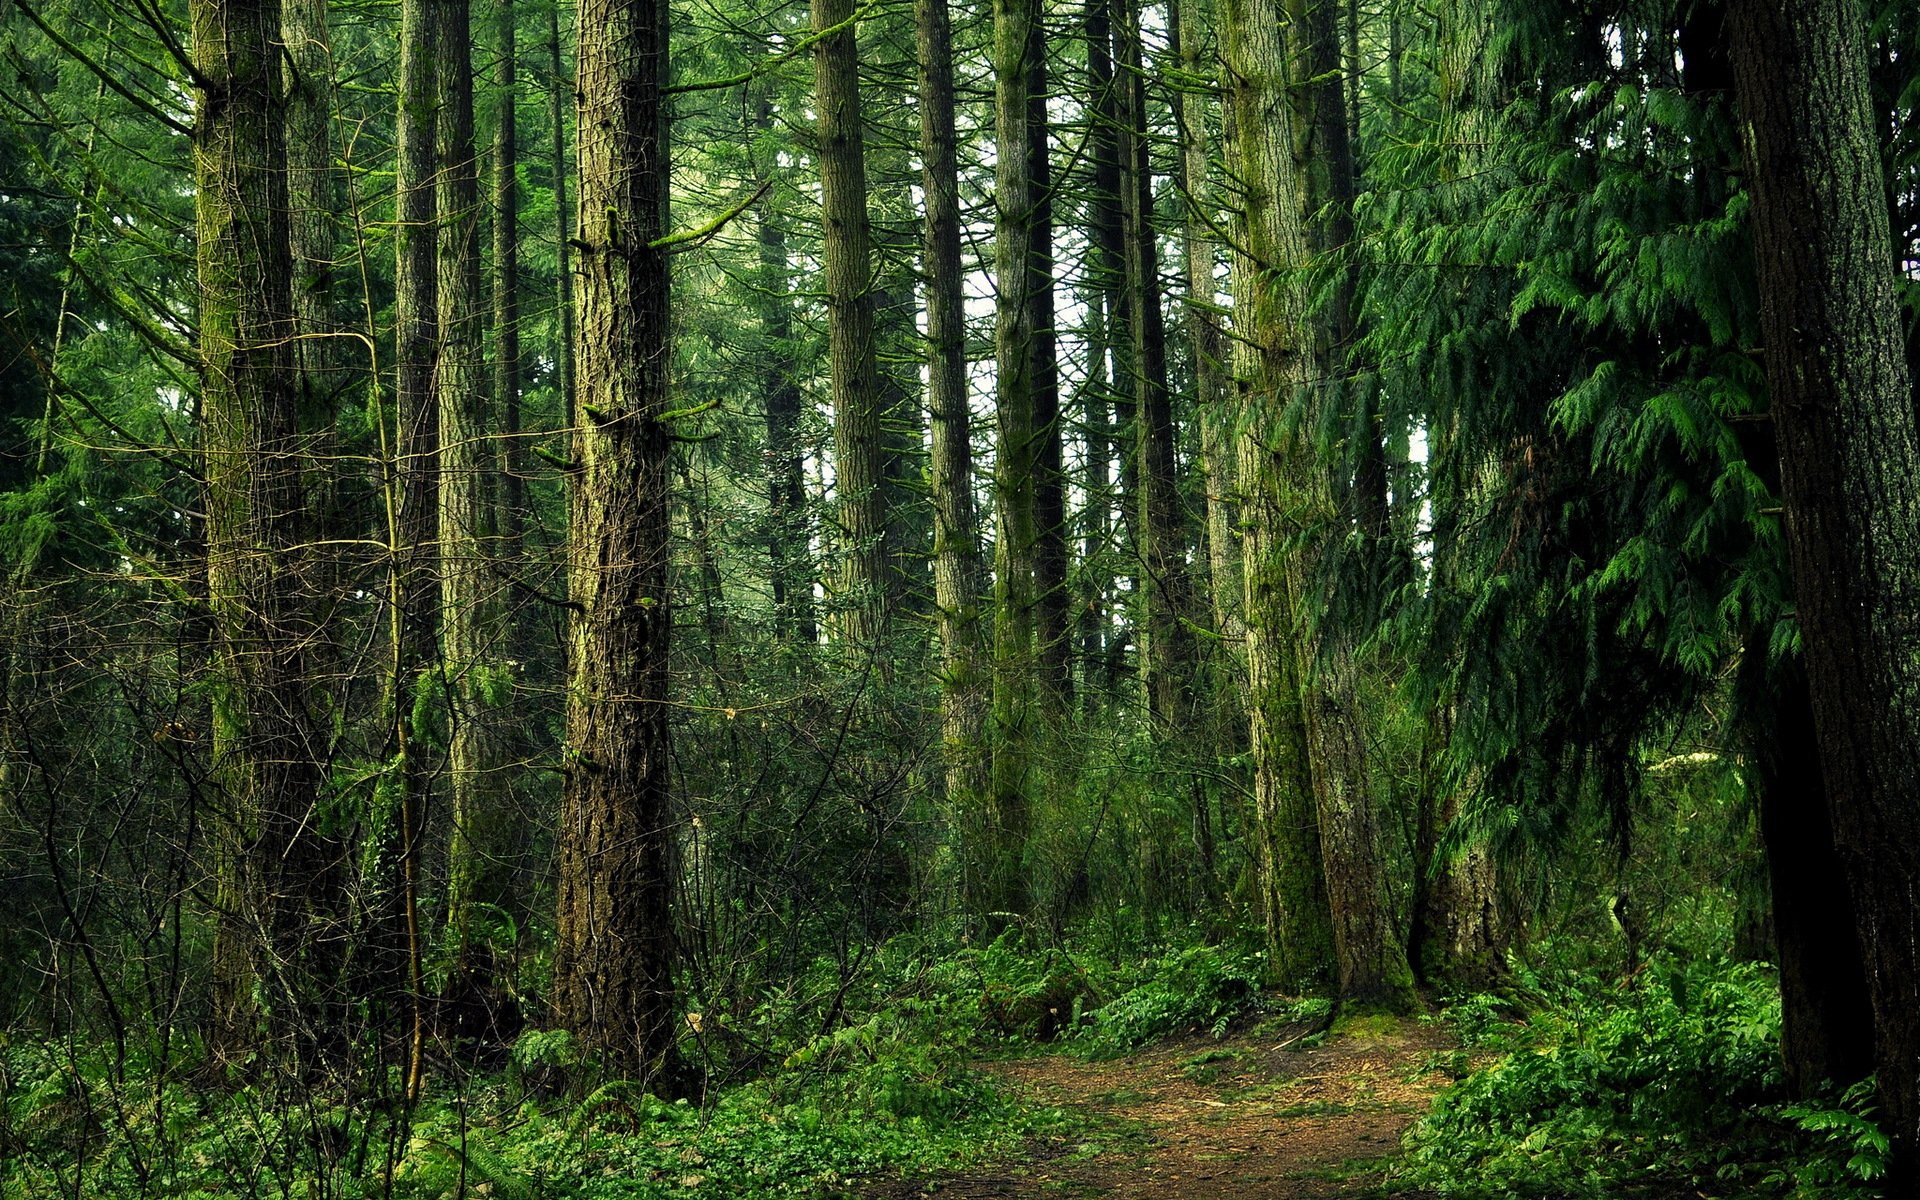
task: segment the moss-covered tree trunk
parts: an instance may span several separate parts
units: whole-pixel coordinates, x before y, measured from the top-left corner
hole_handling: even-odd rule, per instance
[[[343,900],[341,845],[319,807],[323,782],[322,731],[306,653],[316,630],[302,502],[301,386],[296,349],[285,125],[280,68],[283,34],[276,0],[195,0],[190,9],[195,73],[194,170],[209,588],[216,666],[214,773],[228,807],[216,936],[212,1042],[217,1052],[236,1057],[255,1047],[263,1014],[270,1040],[300,1062],[317,1049],[338,1048]]]
[[[557,1020],[616,1070],[645,1082],[670,1069],[674,1037],[674,894],[676,830],[669,791],[670,437],[662,418],[668,407],[670,341],[668,257],[657,244],[667,233],[670,163],[664,89],[668,71],[667,5],[656,0],[581,0],[578,15],[578,120],[581,288],[577,352],[580,423],[575,432],[576,478],[570,505],[569,586],[571,604],[565,793],[559,829],[554,1004]]]
[[[1036,555],[1041,534],[1036,490],[1046,432],[1038,411],[1034,288],[1042,280],[1032,267],[1036,248],[1032,141],[1036,0],[994,0],[993,11],[996,170],[995,275],[998,287],[995,325],[997,445],[993,492],[996,514],[992,712],[993,719],[992,798],[989,818],[995,849],[987,890],[994,911],[1024,912],[1029,898],[1022,864],[1037,757],[1033,744],[1042,721],[1038,708],[1038,604]]]
[[[982,626],[982,585],[978,520],[974,498],[961,248],[961,220],[954,111],[951,25],[948,0],[916,0],[916,22],[925,217],[923,269],[926,282],[928,403],[932,423],[931,480],[934,515],[934,587],[941,651],[941,721],[946,797],[961,866],[963,898],[971,909],[983,906],[992,850],[979,820],[990,795],[991,773],[986,739],[988,670]]]
[[[1297,188],[1285,61],[1280,40],[1280,14],[1274,0],[1223,0],[1220,25],[1231,162],[1241,182],[1239,244],[1234,273],[1234,381],[1239,412],[1238,460],[1245,500],[1242,510],[1250,747],[1254,771],[1253,849],[1261,914],[1267,930],[1276,983],[1293,991],[1321,991],[1334,981],[1334,943],[1299,678],[1295,584],[1288,542],[1299,535],[1303,505],[1295,487],[1300,449],[1285,432],[1281,409],[1306,382],[1314,355],[1303,295],[1282,273],[1297,270],[1307,256],[1303,206]]]
[[[1812,704],[1838,849],[1850,877],[1873,1008],[1881,1115],[1894,1144],[1895,1168],[1889,1194],[1910,1191],[1920,1179],[1920,442],[1896,297],[1883,174],[1869,97],[1866,28],[1858,0],[1733,0],[1728,9],[1737,88],[1745,129],[1770,405],[1779,445],[1788,538]]]
[[[483,305],[480,251],[480,195],[474,139],[470,5],[465,0],[437,0],[436,71],[443,94],[437,127],[438,319],[441,344],[435,380],[440,432],[437,482],[441,667],[445,672],[448,730],[446,774],[453,819],[448,860],[447,920],[455,959],[449,993],[470,1002],[490,971],[473,949],[475,918],[482,906],[502,907],[511,901],[510,845],[513,818],[504,794],[507,778],[501,769],[499,701],[505,678],[494,503],[497,457],[489,411],[491,392],[482,356]]]

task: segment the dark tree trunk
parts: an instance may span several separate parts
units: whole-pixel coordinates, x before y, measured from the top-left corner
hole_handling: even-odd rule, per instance
[[[668,254],[656,245],[667,233],[670,162],[664,95],[668,65],[667,5],[656,0],[582,0],[578,11],[579,178],[582,248],[582,290],[577,355],[580,423],[574,436],[578,475],[570,510],[569,584],[571,604],[565,794],[559,830],[554,1005],[559,1021],[614,1068],[643,1082],[673,1073],[675,822],[669,795],[670,437],[662,418],[668,407],[670,340]]]
[[[1796,1095],[1806,1098],[1826,1080],[1846,1087],[1874,1072],[1873,1016],[1859,940],[1850,933],[1858,926],[1842,862],[1836,850],[1812,702],[1805,674],[1797,662],[1767,671],[1765,638],[1750,638],[1743,683],[1747,683],[1748,738],[1772,899],[1773,926],[1782,997],[1782,1051],[1789,1083]]]
[[[252,1047],[263,1001],[271,1039],[297,1061],[338,1045],[343,862],[340,848],[318,819],[323,779],[321,732],[305,650],[314,635],[302,513],[301,388],[296,351],[284,114],[280,89],[281,22],[276,0],[195,0],[190,9],[196,88],[194,158],[198,236],[199,332],[205,448],[209,598],[220,687],[215,704],[215,775],[231,807],[216,940],[213,1044],[219,1054],[240,1055]]]
[[[1881,1113],[1894,1143],[1894,1190],[1911,1191],[1920,1173],[1920,669],[1920,447],[1895,294],[1882,167],[1869,99],[1866,34],[1858,0],[1736,0],[1728,9],[1737,87],[1746,126],[1765,352],[1805,661],[1837,847],[1849,874],[1873,1005]]]

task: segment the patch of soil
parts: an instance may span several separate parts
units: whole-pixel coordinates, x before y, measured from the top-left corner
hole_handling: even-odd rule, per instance
[[[1038,1145],[1026,1160],[948,1178],[890,1181],[867,1192],[875,1200],[990,1200],[1055,1197],[1065,1200],[1217,1200],[1253,1196],[1290,1200],[1351,1200],[1374,1193],[1406,1127],[1425,1110],[1448,1077],[1427,1067],[1435,1052],[1451,1046],[1443,1032],[1419,1024],[1368,1020],[1349,1033],[1311,1039],[1309,1027],[1268,1024],[1223,1040],[1183,1039],[1116,1060],[1089,1062],[1055,1054],[984,1065],[1003,1085],[1035,1102],[1090,1114],[1094,1130],[1079,1144]]]

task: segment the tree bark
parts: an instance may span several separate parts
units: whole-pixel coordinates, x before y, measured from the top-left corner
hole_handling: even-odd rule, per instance
[[[974,910],[989,902],[986,892],[992,853],[981,818],[990,797],[991,773],[986,737],[987,677],[980,609],[982,588],[978,522],[974,502],[961,246],[961,220],[954,112],[951,30],[948,0],[917,0],[916,15],[925,224],[924,273],[926,278],[928,403],[932,421],[931,474],[934,514],[934,581],[941,649],[941,718],[946,797],[961,866],[963,901]]]
[[[306,655],[314,629],[301,503],[301,388],[296,350],[284,113],[280,82],[282,30],[277,0],[194,0],[189,10],[196,77],[194,155],[200,350],[205,449],[209,596],[215,640],[216,679],[214,749],[216,777],[232,807],[231,840],[224,855],[215,951],[214,1046],[234,1057],[255,1046],[256,996],[265,1002],[269,1037],[298,1061],[337,1044],[343,872],[341,847],[319,811],[323,780],[321,735]]]
[[[1884,181],[1869,101],[1866,32],[1857,0],[1735,0],[1728,18],[1753,194],[1752,216],[1771,407],[1779,443],[1788,538],[1810,689],[1837,846],[1849,874],[1873,1005],[1881,1112],[1894,1146],[1893,1190],[1910,1190],[1920,1176],[1920,670],[1920,444],[1895,295]]]
[[[1022,864],[1036,756],[1039,638],[1037,557],[1041,533],[1036,489],[1048,430],[1040,424],[1035,320],[1039,307],[1032,292],[1045,278],[1034,270],[1036,199],[1032,168],[1035,29],[1039,16],[1036,0],[993,0],[996,170],[995,274],[998,290],[995,321],[997,448],[994,487],[997,527],[994,568],[992,835],[996,851],[988,889],[994,911],[1025,912],[1029,902]]]
[[[802,646],[818,642],[812,557],[808,543],[807,501],[800,429],[803,400],[792,349],[793,337],[787,241],[776,199],[774,163],[757,163],[763,194],[756,208],[759,277],[758,306],[765,351],[760,388],[764,404],[767,472],[769,576],[777,630]],[[757,117],[762,131],[773,128],[772,101],[762,96]]]
[[[668,410],[671,334],[667,253],[657,244],[667,233],[670,163],[665,99],[669,42],[666,4],[653,0],[581,0],[578,12],[578,132],[582,289],[577,351],[580,423],[575,432],[577,478],[570,505],[569,583],[571,604],[565,793],[559,830],[554,1002],[557,1017],[590,1051],[641,1083],[673,1075],[675,826],[669,795],[670,437],[662,418]]]
[[[1224,0],[1219,27],[1223,41],[1223,88],[1229,108],[1229,151],[1243,189],[1234,277],[1235,386],[1240,410],[1238,453],[1245,498],[1243,540],[1251,754],[1255,776],[1254,847],[1261,914],[1267,930],[1275,982],[1295,992],[1323,990],[1332,980],[1335,948],[1298,672],[1296,598],[1287,542],[1298,534],[1300,499],[1285,482],[1296,472],[1299,449],[1283,430],[1282,407],[1307,381],[1312,358],[1304,297],[1280,275],[1298,268],[1307,254],[1303,204],[1296,187],[1286,70],[1279,34],[1281,17],[1274,0]]]
[[[899,576],[890,537],[887,503],[885,410],[878,377],[874,322],[874,280],[867,198],[864,125],[858,79],[856,30],[850,25],[820,39],[815,46],[815,82],[835,455],[834,467],[844,571],[840,582],[841,630],[848,652],[856,656],[874,654],[883,673],[890,658],[876,649],[899,602]],[[811,0],[815,34],[848,23],[854,14],[853,0]]]
[[[474,142],[470,8],[466,0],[436,0],[436,70],[443,96],[438,123],[438,325],[441,342],[435,381],[440,431],[438,472],[440,644],[448,707],[447,785],[452,811],[447,906],[455,959],[451,993],[461,996],[479,986],[487,968],[474,959],[471,944],[476,906],[510,903],[511,876],[504,871],[511,828],[500,755],[499,690],[506,682],[501,646],[502,624],[496,583],[494,509],[487,485],[496,465],[482,352],[483,315],[480,252],[480,197]]]

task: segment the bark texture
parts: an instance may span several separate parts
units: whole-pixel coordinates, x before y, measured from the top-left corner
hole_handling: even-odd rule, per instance
[[[1869,97],[1866,29],[1858,0],[1736,0],[1727,10],[1753,195],[1752,217],[1770,400],[1780,451],[1782,487],[1805,659],[1837,847],[1850,879],[1873,1006],[1881,1113],[1894,1144],[1893,1192],[1911,1190],[1920,1176],[1920,772],[1920,444],[1894,288],[1885,188]]]
[[[986,738],[988,673],[980,607],[982,588],[978,520],[974,501],[961,250],[961,221],[954,112],[951,24],[948,0],[917,0],[916,17],[925,218],[923,269],[926,278],[928,402],[932,422],[931,475],[934,516],[934,585],[941,651],[941,718],[946,797],[961,860],[963,898],[972,908],[982,905],[992,846],[984,844],[981,816],[990,794],[991,776]]]
[[[853,0],[811,0],[815,34],[834,29],[815,44],[815,88],[834,435],[834,482],[844,568],[838,585],[842,635],[850,654],[872,654],[901,598],[888,513],[886,416],[876,357],[873,264],[867,198],[864,124],[858,78],[858,53]],[[884,670],[889,656],[880,652],[875,662]]]
[[[294,339],[293,276],[283,102],[280,83],[280,5],[272,0],[195,0],[190,9],[193,60],[198,77],[194,147],[209,586],[216,664],[214,769],[231,812],[222,857],[215,953],[214,1047],[232,1057],[253,1049],[263,1002],[269,1037],[299,1061],[337,1042],[343,870],[339,841],[321,819],[322,747],[305,649],[316,632],[307,588],[301,489],[300,382]]]
[[[560,1022],[623,1074],[646,1081],[673,1074],[675,825],[669,793],[668,656],[670,637],[670,438],[661,419],[667,410],[670,352],[668,259],[657,243],[667,230],[670,161],[663,90],[668,76],[667,6],[654,0],[582,0],[578,15],[578,135],[582,287],[577,352],[580,422],[574,434],[577,475],[570,506],[570,674],[567,691],[566,788],[559,830],[554,1005]]]
[[[1303,519],[1299,497],[1282,482],[1292,477],[1298,448],[1283,430],[1282,407],[1306,382],[1313,351],[1303,296],[1280,276],[1302,264],[1307,252],[1304,211],[1297,187],[1280,14],[1273,0],[1223,0],[1220,20],[1231,159],[1241,182],[1240,251],[1235,264],[1234,369],[1239,415],[1238,457],[1245,498],[1243,534],[1251,756],[1255,778],[1253,846],[1262,916],[1268,933],[1277,984],[1299,992],[1324,990],[1334,979],[1333,932],[1301,701],[1294,582],[1287,546]]]

